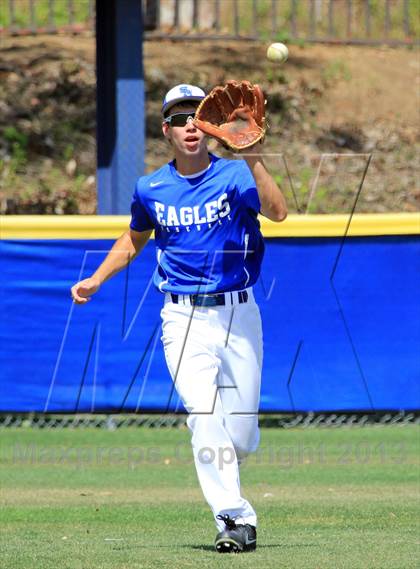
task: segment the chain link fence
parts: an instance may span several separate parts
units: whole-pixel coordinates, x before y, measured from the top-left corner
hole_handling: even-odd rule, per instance
[[[416,0],[137,0],[142,3],[145,39],[236,39],[294,41],[332,43],[401,45],[417,44],[420,30],[420,8]],[[0,34],[21,35],[41,33],[81,33],[86,31],[95,32],[95,0],[0,0]]]
[[[186,427],[187,416],[183,414],[147,415],[126,415],[104,414],[91,415],[87,414],[72,415],[50,414],[0,414],[0,429],[11,428],[23,428],[52,429],[97,428],[111,430],[128,427],[167,428],[179,428]],[[376,413],[303,413],[282,415],[278,414],[262,414],[259,418],[260,427],[271,428],[310,428],[321,427],[325,428],[344,427],[359,427],[375,425],[420,425],[420,412],[402,412]]]

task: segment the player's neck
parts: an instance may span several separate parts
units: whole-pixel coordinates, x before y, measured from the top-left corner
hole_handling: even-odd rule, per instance
[[[194,174],[206,169],[210,163],[210,158],[207,150],[199,155],[189,156],[185,156],[185,154],[181,154],[176,153],[175,158],[175,166],[180,175],[186,176]]]

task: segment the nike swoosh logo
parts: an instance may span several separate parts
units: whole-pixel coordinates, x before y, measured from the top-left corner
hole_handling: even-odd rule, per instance
[[[163,183],[162,181],[157,181],[159,182],[152,182],[150,183],[150,187],[154,187],[159,185]]]
[[[246,536],[245,541],[245,543],[246,545],[251,544],[256,542],[256,539],[252,539],[250,540],[249,541],[248,536]]]

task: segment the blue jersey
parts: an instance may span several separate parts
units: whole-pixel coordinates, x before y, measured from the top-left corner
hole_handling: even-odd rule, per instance
[[[161,291],[182,294],[211,293],[241,290],[254,284],[258,278],[264,251],[264,244],[257,215],[261,206],[254,178],[244,160],[227,160],[210,154],[210,165],[206,170],[195,175],[186,177],[179,175],[173,161],[149,175],[139,178],[134,193],[131,209],[132,216],[130,227],[136,231],[155,229],[158,265],[154,277],[154,283]]]

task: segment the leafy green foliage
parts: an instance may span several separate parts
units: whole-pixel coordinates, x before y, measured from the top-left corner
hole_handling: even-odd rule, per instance
[[[65,0],[56,0],[52,2],[49,0],[37,0],[33,2],[34,8],[34,18],[37,26],[44,27],[48,26],[51,18],[53,23],[58,27],[68,25],[69,23],[69,3]],[[28,0],[14,0],[14,25],[21,27],[30,27],[31,17]],[[74,23],[86,22],[89,17],[89,0],[77,0],[73,2],[74,12]],[[0,26],[8,26],[11,24],[12,14],[10,10],[11,3],[4,0],[0,12]]]

